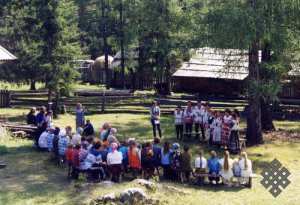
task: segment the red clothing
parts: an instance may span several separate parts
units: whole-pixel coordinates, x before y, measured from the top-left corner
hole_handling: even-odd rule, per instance
[[[132,168],[140,168],[140,164],[139,155],[136,149],[135,148],[131,149],[129,148],[128,154],[129,162],[129,166]]]
[[[73,150],[71,149],[73,148],[68,148],[66,152],[66,160],[71,160]]]
[[[74,149],[72,153],[71,162],[72,160],[72,166],[77,167],[79,166],[79,154],[80,150]]]

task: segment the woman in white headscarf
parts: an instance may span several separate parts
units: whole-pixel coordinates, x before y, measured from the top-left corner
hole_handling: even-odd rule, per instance
[[[110,146],[112,143],[117,143],[115,144],[119,145],[119,142],[116,137],[117,131],[117,129],[115,128],[111,128],[110,133],[110,134],[107,139],[107,140]]]

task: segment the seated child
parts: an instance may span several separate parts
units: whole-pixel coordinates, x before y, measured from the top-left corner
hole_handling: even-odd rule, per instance
[[[51,152],[53,151],[53,142],[55,127],[52,127],[48,128],[48,135],[46,136],[47,146],[48,151]]]
[[[191,162],[192,158],[189,152],[189,146],[187,145],[184,146],[184,151],[180,156],[180,166],[182,182],[185,183],[189,181],[190,173],[192,172],[193,174],[193,168],[192,170]]]
[[[101,148],[100,152],[102,159],[103,162],[107,162],[108,148],[108,143],[109,142],[105,141],[102,146],[102,150]]]
[[[66,162],[68,166],[68,177],[70,177],[72,164],[72,159],[73,145],[70,141],[67,146],[66,155]]]
[[[66,161],[66,153],[69,141],[69,140],[66,136],[66,131],[62,130],[59,135],[60,135],[60,138],[58,142],[58,150],[59,156],[63,159],[61,160]]]
[[[58,149],[59,135],[60,129],[57,127],[56,126],[54,133],[53,144],[52,159],[57,161],[59,164]]]
[[[107,163],[109,167],[110,175],[110,180],[115,182],[119,181],[118,182],[122,181],[120,179],[121,174],[123,171],[122,161],[123,157],[122,158],[122,153],[117,150],[117,143],[113,143],[110,145],[112,152],[107,155]]]
[[[93,137],[89,137],[88,136],[87,141],[89,144],[87,149],[88,153],[91,153],[91,151],[93,147],[94,138]]]
[[[247,154],[246,152],[242,152],[241,155],[241,160],[239,161],[239,165],[241,169],[241,177],[239,182],[242,184],[244,183],[248,183],[249,181],[249,177],[251,176],[252,172],[252,164],[251,160],[248,159]]]
[[[195,173],[200,174],[205,174],[205,172],[207,165],[207,160],[203,157],[204,153],[204,151],[202,150],[198,150],[198,155],[200,156],[196,158],[195,161]],[[197,177],[197,181],[199,185],[202,185],[204,182],[205,177]]]
[[[128,148],[126,141],[121,141],[120,143],[120,147],[118,149],[122,154],[123,159],[122,162],[124,168],[127,169],[129,163],[128,160],[127,150]]]
[[[238,158],[234,158],[233,167],[233,172],[234,176],[240,176],[241,174],[241,169],[239,165],[239,159]]]
[[[209,174],[213,176],[208,177],[211,185],[214,180],[215,180],[217,185],[219,183],[220,177],[217,176],[218,173],[219,175],[219,158],[217,158],[217,155],[215,151],[211,151],[211,158],[208,160]]]
[[[73,149],[71,158],[72,164],[72,176],[74,179],[78,179],[79,173],[78,166],[79,168],[79,154],[81,146],[78,142],[76,145],[75,143],[75,148]]]

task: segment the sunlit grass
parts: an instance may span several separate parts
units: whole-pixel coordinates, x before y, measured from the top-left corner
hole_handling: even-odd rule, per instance
[[[7,168],[0,170],[0,204],[84,204],[102,195],[112,193],[110,192],[118,193],[127,188],[136,186],[135,182],[131,182],[127,177],[125,183],[115,185],[109,188],[104,187],[98,184],[93,184],[87,188],[82,189],[82,184],[88,182],[82,177],[77,181],[71,181],[66,178],[67,171],[65,165],[58,166],[51,162],[49,153],[36,153],[32,147],[32,141],[24,139],[15,139],[7,138],[0,139],[0,161],[3,160],[7,163]],[[169,185],[190,191],[191,195],[186,196],[169,192],[164,190],[149,192],[150,196],[161,200],[166,204],[208,204],[297,204],[300,179],[300,160],[300,142],[268,142],[267,140],[266,145],[252,147],[246,149],[250,159],[253,161],[254,172],[259,175],[262,169],[271,161],[276,158],[292,173],[289,178],[292,183],[275,199],[259,182],[261,178],[254,179],[252,190],[246,189],[207,186],[199,187],[190,185],[188,186],[176,183],[170,183]],[[98,136],[103,123],[108,122],[118,129],[118,139],[125,139],[132,137],[137,138],[140,142],[153,139],[151,127],[148,114],[99,114],[87,116],[94,125],[96,132],[96,136]],[[163,116],[161,120],[164,139],[168,139],[175,143],[174,135],[175,135],[172,116]],[[24,114],[29,110],[24,109],[0,109],[0,114],[5,115],[10,119],[17,120],[25,120]],[[60,115],[59,118],[54,120],[54,124],[62,128],[67,125],[75,126],[75,115]],[[222,151],[214,147],[209,147],[205,144],[188,143],[191,148],[191,153],[194,159],[198,148],[204,149],[206,158],[211,149],[215,149],[221,157]],[[286,129],[291,128],[299,131],[299,123],[290,121],[275,121],[276,127]],[[241,126],[245,127],[245,121],[244,119]],[[187,143],[180,142],[182,146]]]

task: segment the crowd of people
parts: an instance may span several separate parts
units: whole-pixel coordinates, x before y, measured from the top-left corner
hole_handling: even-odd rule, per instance
[[[102,126],[100,137],[94,137],[94,128],[90,121],[84,117],[84,110],[81,104],[76,105],[76,132],[72,133],[72,126],[66,126],[63,130],[52,124],[53,113],[50,109],[47,113],[45,107],[41,107],[40,112],[35,116],[36,109],[32,107],[27,117],[28,124],[34,124],[38,126],[35,136],[35,146],[41,151],[51,152],[51,159],[59,163],[64,162],[69,166],[68,176],[77,179],[80,172],[85,171],[88,179],[97,182],[107,178],[114,181],[120,181],[120,177],[129,172],[135,180],[140,174],[145,179],[151,179],[155,176],[161,176],[161,167],[163,171],[163,178],[167,180],[174,180],[184,182],[188,182],[192,175],[204,173],[210,173],[209,180],[211,184],[217,184],[222,183],[232,186],[232,180],[234,176],[247,177],[242,179],[236,184],[247,183],[247,178],[252,174],[252,164],[244,151],[240,155],[240,159],[231,159],[229,151],[225,151],[222,159],[218,159],[216,151],[211,151],[209,159],[204,158],[204,150],[198,150],[196,159],[192,163],[192,155],[189,150],[189,145],[183,145],[183,151],[180,151],[180,143],[171,144],[168,140],[164,142],[162,148],[160,145],[160,138],[155,137],[153,142],[148,142],[140,144],[135,138],[130,138],[125,141],[119,141],[117,137],[117,129],[106,123]],[[201,101],[198,101],[198,105],[193,109],[189,101],[187,108],[183,111],[180,106],[175,112],[175,119],[177,138],[182,138],[183,126],[190,132],[194,123],[198,139],[200,135],[197,131],[201,130],[202,137],[207,135],[211,136],[214,143],[229,142],[223,137],[223,133],[227,133],[227,136],[231,136],[233,128],[239,121],[238,117],[236,113],[231,114],[227,109],[224,116],[217,112],[213,112],[208,105],[205,107],[201,105]],[[150,110],[152,123],[154,132],[159,131],[159,136],[162,137],[160,126],[160,110],[155,101]],[[197,177],[198,184],[203,184],[205,177]]]

